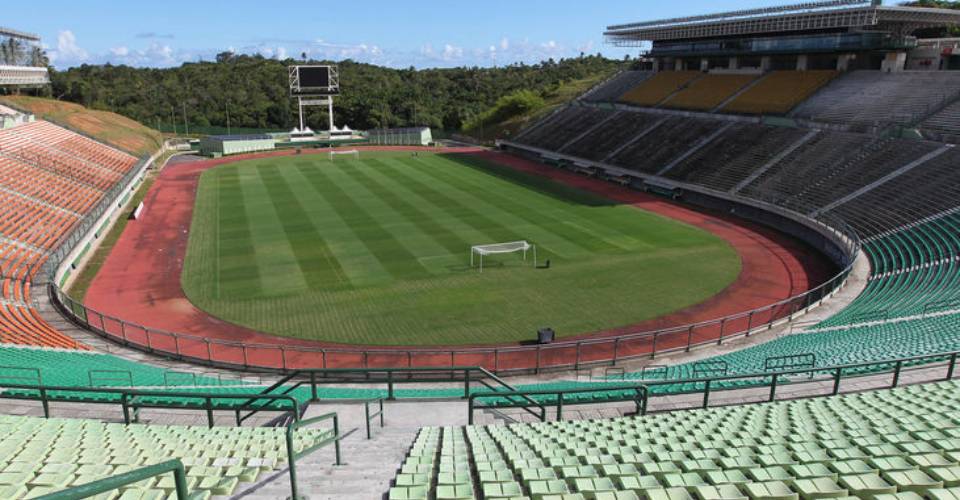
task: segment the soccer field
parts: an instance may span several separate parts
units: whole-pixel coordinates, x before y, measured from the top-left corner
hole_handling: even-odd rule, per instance
[[[201,176],[182,280],[184,291],[193,303],[215,316],[256,329],[286,336],[345,343],[393,345],[476,344],[530,340],[538,327],[552,326],[561,337],[641,322],[703,301],[723,290],[740,272],[740,258],[726,242],[704,231],[564,185],[469,156],[364,152],[358,160],[342,156],[331,162],[324,154],[243,161],[209,170]],[[485,257],[483,274],[469,266],[471,245],[526,240],[537,246],[539,261],[551,260],[550,269],[537,269],[516,254]]]

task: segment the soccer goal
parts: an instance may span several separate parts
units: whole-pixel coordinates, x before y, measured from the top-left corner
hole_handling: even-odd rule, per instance
[[[360,152],[355,149],[351,150],[329,150],[329,160],[334,161],[337,156],[349,156],[350,159],[359,160],[360,156]]]
[[[471,246],[470,267],[478,267],[481,273],[483,270],[483,261],[484,257],[490,255],[514,253],[522,253],[524,262],[526,262],[528,252],[532,252],[533,262],[534,268],[537,263],[536,246],[526,241],[511,242]]]

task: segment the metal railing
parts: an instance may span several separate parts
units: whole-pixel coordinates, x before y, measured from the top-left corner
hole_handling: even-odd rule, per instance
[[[372,439],[371,420],[379,416],[379,424],[380,428],[385,427],[384,414],[384,398],[376,398],[370,400],[364,401],[366,436],[368,440]],[[371,414],[370,404],[375,403],[380,407],[376,412]]]
[[[701,408],[709,408],[710,393],[769,387],[768,401],[775,401],[778,388],[782,386],[819,383],[825,380],[832,381],[830,396],[839,394],[842,380],[880,375],[888,372],[892,374],[891,389],[899,385],[902,372],[909,364],[928,369],[930,364],[946,362],[946,374],[941,380],[951,380],[954,376],[960,351],[955,351],[893,359],[831,366],[794,369],[775,372],[741,374],[710,378],[670,380],[643,383],[648,389],[648,397],[652,398],[659,395],[703,394]],[[675,385],[696,388],[682,391],[668,391],[658,394],[655,388],[659,386],[673,386]],[[749,382],[738,387],[717,387],[721,382],[745,381]],[[789,380],[790,376],[804,376],[797,380]],[[827,377],[814,378],[818,375]]]
[[[381,367],[440,367],[453,368],[471,362],[495,373],[554,371],[601,365],[614,365],[624,361],[684,350],[708,344],[721,344],[726,340],[767,330],[786,322],[818,305],[843,285],[850,271],[849,266],[832,279],[808,291],[763,307],[702,322],[656,330],[631,333],[612,337],[564,341],[526,346],[479,347],[365,348],[334,347],[316,348],[230,341],[155,329],[102,313],[73,299],[53,283],[48,287],[52,300],[64,315],[80,326],[125,346],[190,362],[224,368],[286,372],[302,369],[326,369],[351,366],[364,368]]]
[[[513,399],[507,399],[504,403],[504,398],[518,397],[528,399],[538,396],[556,396],[556,400],[540,401],[535,404],[542,411],[534,415],[544,423],[547,419],[546,407],[556,407],[556,420],[562,420],[563,406],[591,404],[596,404],[602,401],[592,400],[581,400],[565,401],[564,396],[574,394],[594,394],[611,392],[613,393],[622,392],[624,395],[615,395],[602,398],[604,403],[624,401],[634,401],[638,413],[642,414],[646,412],[645,406],[648,399],[647,387],[641,383],[631,385],[618,385],[606,387],[574,388],[565,389],[477,393],[471,394],[468,398],[468,424],[473,426],[475,410],[505,408],[515,408],[526,409],[530,407],[518,403]],[[489,405],[477,405],[476,400],[495,399],[501,403]]]
[[[93,482],[80,485],[38,497],[43,500],[78,500],[113,491],[123,487],[161,475],[172,472],[174,477],[174,487],[177,500],[188,500],[188,491],[184,464],[178,458],[164,462],[144,467],[118,475],[104,478]]]
[[[144,408],[167,409],[189,409],[204,410],[207,415],[208,426],[212,428],[214,424],[214,410],[230,410],[235,412],[237,425],[243,424],[239,413],[245,410],[291,412],[297,421],[300,417],[300,402],[294,397],[287,394],[232,394],[165,390],[149,390],[118,388],[101,388],[70,386],[49,386],[41,384],[25,384],[0,382],[0,399],[40,401],[45,419],[50,417],[49,402],[116,404],[121,406],[125,424],[131,424],[130,410],[138,410]],[[215,404],[221,400],[245,400],[242,404]],[[273,404],[278,401],[288,401],[290,407],[278,407]],[[178,403],[164,403],[163,399],[176,399]],[[254,404],[265,399],[267,403]],[[89,393],[89,397],[78,396]]]
[[[924,369],[935,363],[946,363],[946,374],[940,380],[950,380],[954,378],[960,351],[948,352],[851,364],[793,369],[771,372],[750,373],[712,377],[663,380],[659,381],[639,381],[635,384],[549,390],[514,391],[506,393],[474,393],[468,399],[468,423],[473,425],[475,410],[510,408],[525,408],[520,402],[499,400],[495,404],[477,405],[476,400],[501,398],[505,396],[532,398],[539,396],[552,396],[538,401],[539,408],[557,407],[557,420],[562,419],[563,406],[634,401],[638,415],[645,415],[653,397],[702,394],[702,400],[695,408],[709,408],[710,396],[715,393],[770,388],[765,402],[775,402],[778,388],[789,385],[799,385],[832,381],[830,395],[839,395],[842,380],[881,375],[887,372],[893,374],[889,388],[898,387],[903,371],[909,367]],[[566,401],[564,397],[572,394],[606,394],[602,397],[585,400]],[[546,421],[547,417],[545,412],[538,417],[542,421]],[[747,383],[721,385],[738,381]],[[657,387],[668,388],[659,393]]]
[[[340,433],[339,419],[336,413],[329,413],[305,420],[299,420],[291,423],[286,429],[286,442],[291,492],[291,499],[296,500],[300,498],[298,491],[296,460],[332,443],[335,447],[335,465],[342,465],[340,443],[342,437]],[[333,435],[316,443],[309,447],[297,452],[294,443],[294,433],[297,429],[331,419],[333,423]]]

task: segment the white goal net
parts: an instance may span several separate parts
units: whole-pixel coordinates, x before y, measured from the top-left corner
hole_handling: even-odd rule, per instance
[[[359,160],[360,154],[358,150],[355,149],[351,150],[329,150],[329,159],[333,162],[337,156],[344,156],[350,159]]]
[[[483,269],[484,256],[503,254],[516,253],[522,253],[524,262],[526,261],[528,252],[532,252],[533,262],[534,267],[537,263],[536,246],[526,241],[511,242],[471,246],[470,267],[478,267],[481,273]]]

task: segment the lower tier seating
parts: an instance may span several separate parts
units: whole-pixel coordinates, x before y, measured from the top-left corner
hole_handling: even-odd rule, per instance
[[[865,499],[956,499],[960,494],[960,382],[944,382],[861,394],[743,406],[733,406],[617,419],[518,424],[508,426],[425,428],[418,434],[389,491],[390,500],[424,499],[521,498],[536,499],[785,500],[857,497]]]
[[[586,106],[569,106],[546,118],[545,121],[517,136],[516,141],[543,149],[556,151],[575,138],[595,125],[608,118],[612,115],[612,111]]]
[[[33,498],[173,459],[180,459],[187,468],[187,486],[194,499],[228,496],[240,491],[241,484],[253,483],[283,468],[287,460],[284,428],[262,427],[217,428],[106,423],[93,420],[48,419],[0,415],[0,499]],[[171,473],[121,488],[116,494],[123,499],[176,498],[174,481]],[[306,427],[296,432],[294,447],[303,450],[332,436],[332,430]],[[96,498],[117,498],[114,494]]]

